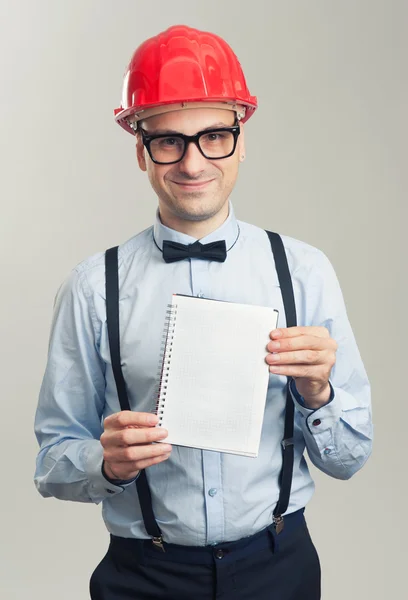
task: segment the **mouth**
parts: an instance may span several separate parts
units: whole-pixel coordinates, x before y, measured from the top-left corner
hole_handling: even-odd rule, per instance
[[[205,182],[189,183],[180,183],[182,182],[172,181],[177,185],[181,188],[181,189],[193,191],[191,190],[199,190],[203,189],[210,184],[210,183],[215,180],[209,180]]]

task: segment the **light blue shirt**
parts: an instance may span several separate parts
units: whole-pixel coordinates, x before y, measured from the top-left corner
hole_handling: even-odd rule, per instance
[[[40,494],[72,501],[102,503],[103,518],[109,531],[117,536],[147,538],[139,506],[135,484],[115,485],[108,482],[101,472],[103,450],[99,440],[105,417],[120,410],[111,365],[106,324],[104,252],[100,252],[79,264],[62,284],[56,296],[50,337],[48,359],[40,393],[35,422],[35,432],[40,445],[34,482]],[[197,239],[163,226],[157,212],[155,225],[139,233],[119,247],[121,346],[122,365],[132,411],[153,412],[162,337],[167,307],[173,293],[192,295],[233,302],[270,306],[279,310],[279,327],[286,327],[284,309],[269,239],[263,229],[236,219],[231,201],[228,218],[218,229],[200,240],[203,244],[225,238],[228,252],[224,263],[193,258],[165,264],[161,251],[164,239],[193,244]],[[174,446],[170,459],[147,470],[156,518],[166,542],[197,546],[239,539],[257,532],[270,524],[279,493],[278,479],[282,461],[281,442],[283,438],[286,377],[270,374],[259,454],[253,458]],[[304,455],[305,447],[312,462],[322,471],[337,479],[348,479],[361,468],[371,452],[372,430],[369,382],[348,319],[339,284],[330,262],[322,252],[300,241],[282,235],[292,276],[299,325],[326,326],[338,344],[337,361],[330,375],[335,397],[316,412],[303,406],[295,390],[295,462],[289,513],[306,506],[315,490]],[[239,331],[231,344],[241,344]]]

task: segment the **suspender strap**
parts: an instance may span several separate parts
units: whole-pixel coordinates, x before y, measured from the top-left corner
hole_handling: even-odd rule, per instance
[[[121,410],[131,410],[129,404],[125,381],[121,367],[120,346],[119,309],[118,303],[119,293],[118,268],[118,246],[106,250],[105,257],[106,289],[106,300],[107,326],[112,368],[116,384]]]
[[[126,386],[121,366],[120,347],[119,306],[119,287],[118,264],[118,246],[106,250],[105,257],[106,299],[107,325],[112,368],[116,384],[119,401],[121,410],[131,410],[130,407]],[[136,484],[139,501],[144,522],[147,533],[151,536],[157,545],[161,547],[161,533],[154,516],[152,505],[152,499],[145,471],[143,469],[136,480]]]
[[[282,467],[280,478],[280,492],[278,501],[273,513],[277,534],[283,529],[283,520],[282,515],[286,512],[289,502],[293,474],[294,458],[294,447],[293,443],[294,427],[294,404],[289,389],[291,379],[289,376],[286,388],[286,404],[285,413],[284,436],[282,443],[283,454]],[[284,305],[287,327],[292,327],[297,325],[296,311],[293,288],[289,268],[285,251],[281,237],[277,234],[273,232],[267,231],[268,236],[271,244],[273,253]]]

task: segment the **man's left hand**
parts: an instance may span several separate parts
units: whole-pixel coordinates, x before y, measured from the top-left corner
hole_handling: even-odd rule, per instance
[[[337,343],[330,336],[328,329],[324,327],[304,326],[276,329],[270,332],[271,341],[267,345],[267,350],[271,353],[266,356],[265,360],[269,365],[270,372],[281,375],[293,377],[298,392],[304,399],[307,407],[316,409],[327,403],[330,397],[330,388],[329,379],[331,370],[335,363],[336,357]]]

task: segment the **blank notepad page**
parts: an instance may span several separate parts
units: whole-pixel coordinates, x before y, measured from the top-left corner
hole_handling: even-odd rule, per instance
[[[197,298],[175,294],[172,298],[171,318],[167,337],[158,410],[161,417],[160,425],[170,432],[164,442],[172,444],[256,457],[258,452],[270,370],[265,360],[270,331],[276,328],[278,312],[272,308]]]

